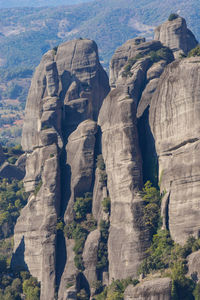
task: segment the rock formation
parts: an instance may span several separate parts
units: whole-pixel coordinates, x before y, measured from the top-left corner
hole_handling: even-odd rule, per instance
[[[147,281],[145,281],[135,287],[131,286],[128,286],[125,292],[124,297],[125,300],[152,300],[156,299],[161,300],[171,300],[171,292],[172,282],[170,278],[156,278],[158,279],[154,279]]]
[[[200,81],[199,77],[200,59],[195,57],[173,62],[167,67],[162,75],[157,89],[152,99],[150,111],[150,123],[155,141],[157,154],[159,159],[159,174],[161,190],[169,193],[169,195],[166,215],[169,215],[166,225],[175,241],[183,244],[191,234],[199,238],[200,229],[200,225],[199,221],[200,213],[199,209],[200,201],[199,187],[200,183],[199,141],[200,122],[199,124],[200,109],[199,102],[200,97],[199,88]]]
[[[56,231],[57,219],[65,215],[65,220],[72,218],[72,208],[74,201],[74,197],[80,196],[91,189],[93,174],[96,125],[93,120],[97,120],[97,116],[103,100],[109,90],[107,75],[99,63],[96,43],[89,40],[77,40],[61,44],[57,50],[51,50],[45,54],[35,72],[27,100],[26,111],[22,139],[22,145],[27,154],[25,184],[26,191],[32,192],[29,198],[27,206],[23,209],[15,227],[15,254],[12,260],[12,266],[17,267],[19,263],[25,268],[29,269],[32,275],[37,277],[41,284],[41,300],[53,300],[56,291],[55,286],[62,285],[63,278],[68,277],[64,269],[74,260],[70,255],[71,243],[67,241],[67,247]],[[67,143],[67,159],[65,155],[65,147]],[[84,122],[73,132],[82,120]],[[69,187],[65,194],[65,186]],[[60,255],[63,259],[56,258]],[[70,200],[67,194],[71,194]],[[63,248],[59,248],[63,242]],[[67,264],[64,257],[68,259]],[[64,296],[65,290],[60,298]],[[63,276],[61,281],[62,272]]]
[[[164,23],[156,28],[155,31],[154,39],[159,41],[164,45],[170,48],[174,53],[175,58],[179,58],[180,54],[182,54],[187,55],[190,50],[194,48],[195,48],[198,43],[194,35],[193,34],[187,27],[185,19],[178,16],[176,18],[170,21],[169,20]]]
[[[184,19],[179,17],[172,21],[168,21],[156,29],[155,40],[146,42],[144,38],[131,39],[117,49],[110,63],[110,88],[107,76],[99,62],[97,47],[93,41],[81,39],[67,42],[45,54],[35,72],[28,97],[22,139],[22,145],[27,154],[16,164],[23,170],[23,162],[26,161],[25,189],[31,193],[28,202],[17,221],[14,238],[15,242],[12,267],[28,269],[41,283],[41,300],[61,300],[81,298],[79,293],[86,293],[88,298],[93,297],[98,284],[108,285],[114,279],[137,278],[139,267],[146,255],[146,251],[150,244],[150,233],[144,221],[144,202],[141,195],[141,190],[145,181],[150,179],[157,185],[157,162],[159,166],[160,189],[165,193],[162,202],[161,213],[163,220],[163,228],[169,229],[172,237],[178,243],[184,243],[190,235],[200,236],[199,192],[200,170],[198,155],[199,147],[199,125],[200,105],[199,79],[200,58],[173,60],[181,50],[185,54],[196,45],[196,40],[187,27]],[[144,280],[137,287],[129,286],[126,290],[124,299],[171,299],[171,280],[167,278],[154,278],[150,281]],[[86,194],[90,194],[91,206],[88,211],[81,202],[87,201]],[[77,216],[77,205],[85,214]],[[189,268],[193,271],[192,262]]]

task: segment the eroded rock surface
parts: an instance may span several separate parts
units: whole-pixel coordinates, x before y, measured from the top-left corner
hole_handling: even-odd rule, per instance
[[[36,69],[31,85],[27,101],[22,140],[22,145],[27,154],[26,167],[26,175],[24,181],[26,191],[32,192],[27,205],[22,211],[15,228],[15,252],[12,262],[14,268],[21,264],[24,268],[29,269],[32,275],[38,278],[41,283],[41,300],[54,300],[55,291],[59,293],[59,299],[75,297],[76,291],[76,282],[73,281],[74,290],[71,286],[71,278],[76,281],[77,270],[74,265],[74,257],[71,242],[64,238],[62,234],[58,234],[56,230],[57,219],[61,217],[66,220],[73,220],[73,209],[74,197],[81,196],[92,189],[93,172],[95,161],[94,155],[95,139],[97,128],[96,123],[92,120],[97,120],[97,116],[102,103],[109,90],[108,77],[99,62],[97,47],[94,41],[80,39],[62,44],[55,50],[48,51],[43,57],[40,64]],[[70,290],[65,287],[70,283]],[[65,149],[67,143],[67,156]]]
[[[200,93],[199,89],[200,79],[199,75],[200,67],[200,60],[197,56],[193,58],[176,61],[167,67],[161,78],[161,80],[152,101],[150,112],[150,122],[152,131],[155,139],[156,149],[159,159],[159,175],[162,191],[170,192],[167,216],[168,215],[167,225],[174,240],[179,243],[183,244],[187,239],[191,235],[199,236],[200,228],[199,217],[200,219],[200,212],[199,208],[200,202],[200,195],[199,191],[200,183],[199,140],[200,124],[199,120],[200,114]]]
[[[172,282],[170,278],[156,278],[158,279],[154,279],[141,283],[134,287],[129,285],[125,291],[124,298],[126,300],[155,300],[153,299],[160,300],[171,300],[171,292]]]
[[[174,56],[179,59],[180,54],[185,54],[186,56],[191,49],[195,48],[198,43],[194,35],[193,34],[187,27],[185,19],[180,17],[178,17],[171,21],[167,21],[161,25],[156,28],[155,31],[154,39],[159,41],[164,45],[170,48],[174,52]]]

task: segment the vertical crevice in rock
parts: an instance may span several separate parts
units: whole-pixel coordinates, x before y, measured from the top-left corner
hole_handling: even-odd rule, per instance
[[[151,129],[149,125],[149,107],[147,107],[144,112],[142,116],[138,119],[137,125],[138,129],[139,143],[141,151],[142,158],[143,164],[142,166],[143,170],[143,183],[144,183],[148,180],[150,180],[154,186],[158,187],[158,161],[155,146],[155,141],[151,131]]]

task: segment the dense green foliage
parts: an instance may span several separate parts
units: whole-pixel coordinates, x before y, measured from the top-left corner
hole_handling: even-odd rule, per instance
[[[14,164],[16,162],[20,155],[22,155],[24,153],[22,149],[21,145],[17,145],[13,147],[3,147],[3,152],[6,159],[9,163]]]
[[[150,181],[147,181],[145,184],[143,189],[141,193],[142,198],[144,202],[144,211],[143,209],[144,217],[144,223],[148,228],[152,237],[156,232],[159,226],[160,220],[160,210],[161,198],[160,191],[154,187],[152,185]]]
[[[102,271],[107,269],[108,267],[108,245],[107,245],[109,233],[109,229],[110,223],[106,221],[102,220],[100,222],[100,233],[101,233],[99,245],[98,250],[98,258],[97,267],[96,265],[97,270]]]
[[[191,57],[200,56],[200,45],[198,44],[197,46],[188,53],[188,57]]]
[[[14,181],[10,182],[6,179],[4,179],[0,181],[0,238],[4,238],[10,236],[13,232],[16,221],[20,213],[21,208],[25,205],[27,201],[28,195],[24,190],[22,181],[12,180]]]
[[[99,172],[100,179],[99,180],[103,186],[106,186],[107,184],[107,175],[106,173],[104,160],[102,154],[101,154],[97,156],[97,161],[96,165],[99,170],[100,174]]]
[[[172,291],[173,299],[179,299],[186,300],[193,299],[192,291],[195,295],[197,300],[199,296],[199,286],[195,287],[195,280],[196,279],[192,280],[186,277],[187,271],[187,262],[186,257],[193,252],[200,249],[200,239],[196,240],[194,237],[190,237],[187,242],[184,246],[180,246],[179,244],[175,244],[171,238],[169,232],[165,230],[159,230],[157,234],[154,235],[151,247],[147,250],[147,258],[143,262],[140,268],[139,272],[145,275],[155,271],[159,270],[163,272],[168,270],[168,275],[172,278],[173,282]]]
[[[36,279],[37,278],[31,277],[29,273],[24,271],[16,273],[11,273],[11,271],[7,271],[6,273],[5,269],[0,275],[0,299],[3,300],[19,300],[24,299],[24,295],[26,300],[39,300],[40,298],[40,286]]]
[[[113,281],[110,285],[103,290],[103,292],[95,296],[95,299],[98,300],[123,300],[124,298],[124,292],[127,286],[131,284],[134,286],[140,282],[136,279],[134,280],[130,278],[128,278],[126,279]]]
[[[111,203],[110,197],[107,197],[103,199],[102,203],[103,211],[106,213],[110,213]]]
[[[145,53],[137,54],[135,57],[128,59],[128,61],[124,68],[124,70],[122,74],[123,77],[132,76],[133,74],[131,71],[131,69],[136,62],[142,58],[147,57],[149,57],[152,64],[159,61],[163,59],[167,61],[167,62],[171,62],[173,59],[173,55],[171,51],[166,47],[164,47],[156,51],[152,51],[147,54]]]
[[[15,224],[17,219],[20,214],[20,211],[24,206],[27,203],[28,193],[25,192],[22,181],[14,180],[10,180],[3,178],[5,179],[0,179],[0,300],[21,300],[25,296],[27,300],[39,300],[40,296],[40,286],[35,278],[31,277],[29,273],[24,271],[20,272],[13,272],[10,266],[13,249],[13,233]],[[23,152],[21,146],[18,145],[12,148],[10,147],[2,147],[7,161],[13,164]]]
[[[74,239],[75,241],[75,245],[73,249],[75,253],[75,256],[74,261],[77,268],[77,269],[82,271],[84,270],[84,266],[82,256],[82,254],[84,247],[85,242],[87,237],[90,232],[96,229],[97,224],[93,217],[91,213],[92,207],[92,197],[91,193],[86,193],[84,197],[82,197],[76,198],[76,200],[74,204],[74,221],[68,224],[64,227],[64,232],[68,239]]]

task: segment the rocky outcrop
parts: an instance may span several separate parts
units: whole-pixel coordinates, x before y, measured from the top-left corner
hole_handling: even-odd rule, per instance
[[[178,17],[174,19],[171,21],[167,21],[161,25],[156,28],[155,31],[154,39],[159,41],[164,45],[168,47],[174,52],[174,56],[179,59],[180,54],[182,54],[187,55],[190,50],[194,48],[195,48],[198,43],[194,35],[193,34],[187,27],[185,19],[178,16]]]
[[[65,222],[67,223],[73,220],[73,209],[74,201],[77,197],[81,197],[86,193],[92,191],[92,186],[94,163],[95,163],[94,159],[95,141],[95,135],[97,131],[97,127],[96,122],[90,120],[86,120],[80,124],[74,132],[69,136],[67,145],[66,146],[67,159],[66,162],[70,169],[71,178],[70,183],[70,197],[65,214]]]
[[[156,278],[158,279],[154,279],[147,281],[143,281],[145,282],[141,283],[134,287],[129,285],[125,291],[124,298],[126,300],[155,300],[153,299],[162,300],[171,300],[171,294],[172,282],[170,278]]]
[[[41,300],[59,300],[74,299],[85,293],[92,298],[100,283],[107,285],[114,279],[136,278],[140,264],[146,255],[146,251],[150,244],[150,234],[144,223],[144,202],[141,196],[142,185],[157,169],[158,159],[161,192],[166,192],[162,202],[161,213],[163,220],[163,228],[169,229],[173,239],[179,243],[184,243],[190,234],[200,236],[199,213],[199,192],[200,169],[198,156],[199,150],[199,105],[200,93],[198,88],[200,83],[199,73],[200,58],[191,58],[171,63],[174,59],[173,53],[166,45],[174,51],[175,55],[179,52],[187,53],[197,42],[187,28],[184,19],[179,18],[156,29],[156,40],[146,42],[143,37],[130,40],[116,50],[110,64],[110,90],[107,76],[99,62],[97,47],[93,41],[81,39],[67,42],[48,52],[44,55],[34,75],[28,97],[22,139],[22,144],[26,154],[16,163],[21,171],[26,160],[25,190],[31,192],[28,202],[17,221],[15,229],[15,243],[12,267],[27,269],[41,282]],[[129,286],[125,293],[125,299],[171,299],[171,280],[167,278],[155,278],[149,281],[144,281],[135,287]],[[92,202],[92,210],[81,206],[89,191]],[[83,209],[85,215],[78,218],[74,204],[78,204],[77,196],[81,198],[79,210]],[[62,229],[65,224],[65,228],[66,238]],[[155,185],[158,178],[154,175]],[[111,209],[103,206],[109,206],[111,200]]]
[[[162,76],[155,94],[152,99],[150,111],[150,124],[155,139],[156,149],[159,159],[159,174],[161,190],[170,193],[167,208],[167,227],[169,228],[172,238],[177,242],[183,244],[191,234],[199,238],[200,228],[199,220],[200,214],[199,208],[200,202],[200,196],[199,192],[200,180],[199,149],[199,137],[200,125],[199,121],[200,109],[199,103],[200,95],[199,89],[200,79],[199,74],[200,60],[197,56],[193,58],[176,61],[167,67]]]
[[[142,184],[142,166],[137,134],[136,119],[136,108],[134,100],[130,98],[128,94],[121,88],[115,88],[104,101],[99,117],[99,122],[102,132],[102,151],[106,167],[106,171],[108,178],[108,187],[111,200],[111,207],[110,230],[108,243],[109,265],[109,278],[119,279],[131,276],[136,275],[137,269],[144,256],[144,252],[148,245],[148,234],[145,232],[140,223],[142,218],[141,209],[141,201],[138,192]]]
[[[111,60],[110,83],[112,90],[104,101],[99,116],[99,123],[102,133],[102,152],[106,167],[106,171],[108,178],[108,188],[111,199],[111,207],[110,230],[108,243],[109,263],[109,278],[120,279],[130,276],[136,276],[138,268],[144,256],[145,251],[149,244],[149,236],[142,223],[143,202],[138,193],[141,188],[143,183],[141,154],[138,139],[137,120],[136,116],[137,112],[137,106],[141,99],[141,94],[151,81],[159,76],[168,62],[174,59],[170,50],[164,49],[168,54],[168,58],[164,60],[158,58],[159,62],[155,66],[152,57],[152,53],[157,54],[163,47],[159,41],[146,42],[141,38],[128,41],[118,49]],[[143,99],[143,106],[141,109],[141,115],[148,104]]]
[[[27,205],[22,211],[15,228],[15,238],[14,254],[11,267],[16,268],[20,265],[29,270],[41,283],[41,300],[53,300],[57,291],[60,299],[66,299],[76,297],[76,282],[77,270],[74,264],[73,241],[64,238],[63,234],[56,230],[57,218],[63,218],[67,224],[73,220],[73,209],[74,199],[78,196],[82,196],[93,189],[93,183],[95,159],[95,135],[98,129],[95,121],[104,98],[109,90],[108,77],[99,62],[97,47],[93,41],[80,39],[62,44],[55,50],[51,50],[45,54],[35,72],[31,85],[27,101],[22,140],[22,145],[26,153],[26,175],[24,179],[25,190],[31,192]]]
[[[84,269],[84,274],[90,286],[90,289],[92,295],[95,291],[95,290],[93,286],[96,281],[97,283],[97,271],[96,273],[97,260],[98,248],[100,240],[100,232],[97,228],[96,230],[92,232],[89,234],[85,243],[85,245],[83,253],[83,259],[85,270]]]

